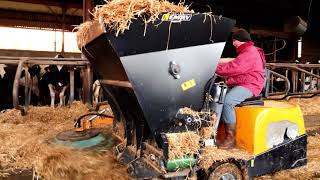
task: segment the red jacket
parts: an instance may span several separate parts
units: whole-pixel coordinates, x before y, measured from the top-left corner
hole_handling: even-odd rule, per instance
[[[255,47],[253,42],[248,42],[243,44],[237,48],[238,55],[233,61],[226,63],[219,63],[217,67],[216,72],[218,75],[226,77],[226,84],[231,87],[234,86],[241,86],[246,88],[252,92],[256,96],[260,94],[263,88],[264,84],[264,69],[265,59],[264,54],[262,49]]]

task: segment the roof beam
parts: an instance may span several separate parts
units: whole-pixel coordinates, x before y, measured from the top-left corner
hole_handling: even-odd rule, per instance
[[[46,28],[53,29],[62,29],[62,25],[61,21],[58,20],[56,15],[49,14],[43,13],[38,13],[22,11],[7,10],[1,9],[0,14],[0,26],[15,27],[19,26],[28,27]],[[82,17],[76,16],[67,16],[69,15],[65,16],[65,29],[71,31],[74,27],[74,25],[79,25],[82,21]]]
[[[69,3],[66,1],[53,1],[37,0],[11,0],[9,1],[21,2],[25,3],[38,4],[50,6],[56,6],[60,7],[64,5],[68,8],[73,8],[82,9],[82,3],[80,0],[81,3]]]

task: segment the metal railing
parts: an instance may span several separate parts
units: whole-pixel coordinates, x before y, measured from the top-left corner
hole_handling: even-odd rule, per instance
[[[320,64],[304,64],[282,63],[267,63],[266,66],[270,74],[268,78],[268,95],[267,99],[281,100],[294,97],[307,98],[320,94]],[[84,58],[61,58],[37,57],[16,57],[0,56],[0,64],[14,64],[18,65],[15,77],[12,95],[13,95],[13,104],[14,108],[19,109],[24,115],[26,112],[30,102],[30,93],[31,89],[27,86],[25,86],[25,105],[19,105],[18,97],[19,87],[19,80],[23,70],[28,70],[29,66],[37,64],[38,65],[66,65],[72,67],[79,67],[82,69],[84,102],[91,106],[92,102],[91,100],[92,86],[92,72],[89,61]],[[70,87],[69,102],[73,102],[74,98],[74,68],[69,68],[70,76]],[[316,83],[316,89],[312,89],[306,90],[306,77],[312,78]],[[25,75],[26,85],[30,80],[30,76]],[[129,84],[123,84],[126,86],[132,86]],[[102,83],[107,80],[101,80]],[[309,86],[312,85],[310,81]],[[280,87],[278,86],[280,81]]]
[[[30,101],[31,91],[31,87],[26,86],[30,81],[30,76],[26,75],[29,73],[26,73],[25,78],[25,100],[24,105],[19,105],[19,86],[20,86],[19,82],[23,70],[28,71],[28,68],[33,65],[65,65],[69,66],[70,80],[70,86],[69,103],[73,103],[74,99],[75,85],[74,80],[74,67],[80,67],[83,72],[83,83],[84,99],[85,103],[90,104],[92,103],[91,100],[92,73],[89,61],[83,58],[62,58],[56,59],[58,58],[36,57],[14,57],[0,56],[0,64],[13,65],[18,65],[16,72],[15,77],[13,84],[12,99],[13,97],[13,107],[21,111],[23,115],[27,112]]]
[[[268,99],[280,100],[292,98],[309,98],[314,96],[320,94],[320,75],[319,77],[320,69],[320,64],[304,64],[282,63],[267,63],[266,65],[267,69],[271,70],[270,80],[269,95]],[[281,88],[280,89],[276,87],[276,83],[280,84]],[[306,78],[310,78],[307,83]],[[283,97],[279,97],[280,94]],[[313,85],[316,87],[311,87]],[[277,96],[276,98],[273,96]]]

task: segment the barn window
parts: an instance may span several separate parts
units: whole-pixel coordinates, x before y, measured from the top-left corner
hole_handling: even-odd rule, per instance
[[[20,28],[16,28],[0,27],[0,49],[28,50],[45,51],[57,52],[61,52],[62,46],[62,32],[60,31],[44,30],[32,29]],[[65,32],[65,41],[64,48],[65,52],[80,52],[77,46],[76,38],[76,34],[71,32]]]
[[[302,38],[301,36],[298,40],[298,48],[297,57],[300,58],[301,58],[302,50]]]

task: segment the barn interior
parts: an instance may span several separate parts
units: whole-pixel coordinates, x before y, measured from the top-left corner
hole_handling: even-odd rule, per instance
[[[319,48],[318,42],[319,40],[317,34],[319,30],[319,25],[317,22],[320,16],[317,10],[318,2],[298,0],[292,1],[276,1],[254,0],[243,2],[223,1],[217,0],[215,1],[203,1],[191,2],[185,1],[185,4],[190,4],[191,9],[193,9],[197,12],[203,12],[212,11],[213,14],[220,15],[236,19],[237,23],[236,27],[242,27],[248,29],[253,36],[255,41],[268,53],[280,48],[284,45],[281,39],[286,39],[286,46],[278,52],[273,54],[268,57],[268,62],[294,62],[301,59],[301,63],[318,63],[319,57],[319,52],[315,49]],[[0,3],[1,13],[1,26],[10,27],[21,27],[41,29],[49,29],[69,32],[73,30],[75,26],[90,18],[90,11],[94,6],[103,4],[104,0],[96,0],[91,2],[79,1],[32,1],[34,0],[26,1],[9,1],[5,0]],[[300,21],[301,24],[296,31],[301,31],[296,34],[303,33],[302,53],[298,57],[297,42],[301,36],[291,33],[296,27],[289,29],[285,29],[286,25],[297,25]],[[292,22],[296,16],[299,16],[299,22]],[[11,52],[20,56],[25,56],[15,52]],[[37,56],[44,56],[40,54]]]
[[[286,178],[301,179],[313,179],[320,178],[320,167],[318,154],[320,138],[320,105],[320,51],[320,35],[320,23],[319,1],[307,0],[251,0],[243,1],[221,0],[202,0],[198,1],[187,0],[183,2],[196,12],[211,12],[215,15],[236,19],[236,25],[231,31],[235,31],[240,28],[244,28],[250,32],[253,41],[256,45],[264,50],[267,63],[266,67],[272,71],[270,76],[268,96],[263,99],[289,102],[300,105],[303,114],[307,132],[310,137],[308,147],[308,156],[310,164],[307,168],[292,169],[288,173],[282,172],[260,177],[257,179],[282,179]],[[70,83],[70,88],[68,96],[70,103],[69,107],[53,110],[48,107],[37,107],[28,105],[17,105],[22,102],[10,101],[10,108],[15,109],[11,111],[6,108],[1,109],[0,117],[1,129],[9,127],[15,129],[16,125],[23,124],[21,128],[26,128],[34,124],[24,122],[33,120],[45,122],[54,127],[55,122],[48,122],[56,117],[61,116],[56,122],[61,124],[54,129],[60,131],[72,128],[73,120],[92,109],[94,100],[92,96],[94,79],[93,75],[95,70],[90,64],[80,50],[74,51],[67,50],[65,44],[69,43],[66,37],[66,33],[75,33],[75,27],[91,19],[94,7],[107,3],[103,0],[70,0],[66,1],[60,0],[1,0],[0,5],[0,28],[11,28],[41,30],[58,32],[62,35],[54,38],[55,45],[60,47],[50,51],[7,48],[0,49],[0,64],[13,64],[19,67],[19,61],[28,61],[32,64],[41,61],[42,65],[57,64],[75,66],[80,67],[81,78],[82,99],[76,98],[77,88],[76,83]],[[95,177],[91,171],[94,167],[85,166],[83,171],[88,171],[88,173],[83,172],[80,167],[74,167],[76,172],[81,172],[76,178],[83,179],[131,179],[123,174],[125,167],[113,162],[115,158],[108,154],[95,160],[94,168],[98,169]],[[0,179],[19,178],[23,179],[38,178],[34,173],[35,169],[21,170],[1,170],[5,163],[1,164],[1,158],[9,155],[0,151]],[[231,37],[229,37],[221,57],[236,57]],[[47,169],[38,160],[36,165],[40,166],[42,171],[50,172],[48,178],[51,174],[53,179],[58,177],[52,175],[56,169]],[[57,152],[53,157],[62,157],[67,161],[76,161],[75,157],[68,158]],[[66,58],[58,63],[54,58],[58,53]],[[70,81],[77,76],[74,69],[70,74]],[[13,89],[13,95],[19,99],[19,93]],[[57,133],[48,129],[44,128],[51,135]],[[47,117],[41,111],[51,117],[47,120],[40,120]],[[13,123],[9,125],[5,124],[13,118]],[[90,160],[86,154],[82,161]],[[0,139],[6,145],[6,137]],[[73,178],[71,174],[62,178]],[[177,3],[182,1],[170,0],[170,2]],[[31,151],[23,155],[37,153]],[[55,164],[46,159],[49,165]],[[61,121],[68,118],[68,123]],[[103,164],[108,158],[110,162]],[[10,141],[16,139],[10,136]],[[28,102],[23,98],[22,103]],[[73,153],[65,151],[67,155]],[[85,155],[77,152],[79,156]],[[107,104],[107,109],[112,110]],[[16,161],[14,156],[11,161]],[[108,173],[103,173],[106,168]],[[26,114],[26,120],[22,115]],[[29,132],[30,136],[35,135]]]

